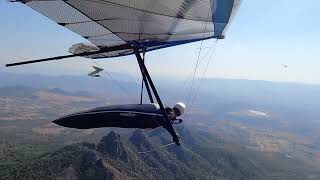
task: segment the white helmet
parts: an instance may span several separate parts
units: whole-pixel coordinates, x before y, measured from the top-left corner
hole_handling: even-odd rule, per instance
[[[173,109],[177,115],[178,116],[180,116],[184,114],[186,110],[186,105],[184,103],[180,102],[179,102],[175,104],[173,108]],[[176,112],[177,111],[179,112]]]

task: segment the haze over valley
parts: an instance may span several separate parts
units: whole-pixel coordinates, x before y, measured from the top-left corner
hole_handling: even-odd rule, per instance
[[[15,179],[18,173],[23,179],[48,178],[65,179],[70,176],[76,179],[91,178],[101,179],[106,176],[112,179],[131,178],[141,178],[146,171],[152,172],[146,179],[178,179],[183,177],[174,176],[175,171],[185,174],[184,178],[191,179],[195,177],[213,179],[319,179],[320,151],[320,115],[317,108],[320,107],[320,86],[314,85],[287,83],[276,83],[264,81],[235,80],[229,79],[207,79],[203,80],[196,96],[193,97],[183,124],[175,126],[182,138],[182,147],[171,146],[145,155],[138,154],[137,151],[145,151],[171,142],[168,133],[159,129],[148,131],[141,131],[112,128],[105,128],[86,130],[79,130],[64,128],[50,122],[53,120],[67,114],[100,106],[125,103],[138,103],[140,86],[128,76],[115,74],[121,87],[113,81],[102,78],[95,78],[72,76],[23,75],[7,73],[0,73],[0,136],[1,140],[0,149],[0,178]],[[157,79],[156,82],[162,98],[169,106],[179,101],[186,101],[188,93],[188,83]],[[54,162],[61,161],[61,165],[49,166]],[[135,165],[127,167],[128,162]],[[86,172],[93,172],[91,177]],[[28,175],[27,171],[35,173]],[[38,169],[42,163],[43,168]],[[27,166],[29,171],[24,170]]]

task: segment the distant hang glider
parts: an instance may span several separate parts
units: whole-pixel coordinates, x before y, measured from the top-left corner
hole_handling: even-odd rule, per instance
[[[169,47],[213,38],[220,39],[224,39],[228,25],[235,14],[240,4],[240,0],[145,0],[133,1],[129,0],[125,1],[121,0],[18,0],[15,2],[21,2],[49,18],[58,24],[78,34],[92,43],[91,45],[77,44],[73,46],[68,50],[73,54],[8,64],[7,67],[62,59],[79,56],[95,59],[115,57],[130,55],[135,53],[142,75],[144,84],[146,88],[151,102],[154,103],[152,92],[155,97],[165,118],[166,124],[162,126],[167,129],[177,144],[180,144],[179,137],[173,127],[163,105],[142,58],[141,53]]]
[[[92,72],[88,74],[88,76],[95,77],[99,77],[101,76],[97,73],[99,73],[104,70],[100,68],[95,66],[92,66],[95,70]]]

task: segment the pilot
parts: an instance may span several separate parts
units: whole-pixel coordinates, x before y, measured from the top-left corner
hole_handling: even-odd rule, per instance
[[[186,107],[185,103],[179,102],[175,104],[173,108],[165,107],[167,113],[173,125],[174,124],[178,124],[182,123],[182,119],[177,119],[177,117],[181,116],[185,113]]]

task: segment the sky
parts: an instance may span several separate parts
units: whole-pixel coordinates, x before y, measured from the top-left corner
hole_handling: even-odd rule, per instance
[[[197,77],[218,78],[249,79],[260,80],[298,82],[320,84],[320,0],[314,0],[243,0],[238,13],[226,33],[226,39],[218,41],[215,51],[211,56],[213,40],[204,41],[201,50],[199,67],[197,73]],[[35,73],[55,75],[87,75],[91,70],[92,61],[84,58],[73,58],[58,62],[51,62],[8,68],[3,67],[6,63],[67,54],[68,49],[71,45],[81,42],[87,42],[82,37],[60,26],[24,5],[19,3],[10,3],[5,0],[0,0],[0,71],[19,73]],[[182,79],[191,78],[199,53],[201,42],[195,43],[160,50],[147,53],[146,58],[146,63],[153,76]],[[138,76],[138,67],[134,56],[97,60],[102,67],[110,72],[116,72],[127,73],[133,76]],[[204,73],[208,59],[210,63],[204,77]]]

